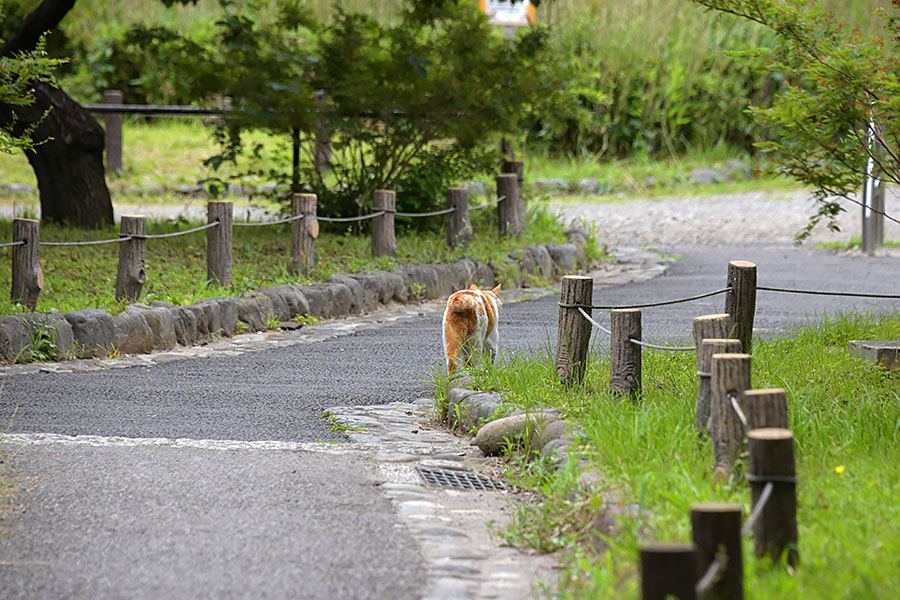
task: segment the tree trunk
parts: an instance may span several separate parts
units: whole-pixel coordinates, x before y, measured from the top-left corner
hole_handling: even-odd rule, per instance
[[[35,143],[33,150],[26,151],[26,155],[36,175],[40,194],[42,220],[68,223],[79,227],[99,227],[113,224],[113,210],[105,178],[103,161],[104,131],[92,115],[60,89],[39,81],[34,85],[35,101],[31,106],[22,107],[0,104],[0,128],[8,129],[15,135],[21,136],[29,126],[37,125],[32,137]],[[0,50],[0,57],[34,49],[42,34],[55,28],[74,4],[76,0],[44,0],[26,19],[22,26]]]

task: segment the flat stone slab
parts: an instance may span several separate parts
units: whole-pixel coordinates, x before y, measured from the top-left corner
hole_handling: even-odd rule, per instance
[[[896,371],[900,370],[900,341],[883,341],[851,340],[849,343],[849,352],[851,356],[860,359],[878,363],[891,371]]]

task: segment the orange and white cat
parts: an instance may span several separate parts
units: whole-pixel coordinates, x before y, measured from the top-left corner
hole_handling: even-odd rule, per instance
[[[500,284],[491,290],[481,290],[474,284],[468,289],[455,292],[449,297],[446,310],[443,317],[443,339],[447,363],[448,374],[453,374],[457,368],[467,366],[473,358],[477,360],[479,355],[486,350],[494,359],[499,351],[498,313],[501,303],[499,298]]]

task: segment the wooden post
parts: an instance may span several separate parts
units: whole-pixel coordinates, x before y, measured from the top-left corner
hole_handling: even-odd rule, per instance
[[[233,206],[231,201],[209,201],[208,206],[208,223],[219,222],[218,226],[207,229],[208,277],[208,283],[225,287],[230,286],[232,281],[232,249],[233,227]]]
[[[745,261],[731,261],[728,266],[727,284],[731,289],[726,293],[725,306],[725,312],[731,315],[735,326],[735,333],[731,336],[741,340],[743,353],[750,353],[756,301],[757,273],[756,264]]]
[[[749,464],[747,477],[751,486],[753,507],[760,499],[768,482],[773,484],[772,492],[753,528],[754,540],[754,552],[757,557],[769,556],[774,561],[780,561],[786,550],[788,564],[794,568],[799,565],[798,543],[796,481],[793,435],[790,430],[779,428],[755,429],[748,434],[749,448]]]
[[[743,564],[741,540],[741,506],[736,504],[700,503],[691,506],[692,540],[697,549],[698,565],[700,576],[704,575],[712,562],[718,557],[725,561],[724,568],[705,597],[714,600],[742,600],[744,596],[743,579]]]
[[[641,346],[632,342],[632,339],[640,341],[642,337],[641,310],[636,309],[611,310],[610,316],[611,332],[611,348],[610,353],[611,371],[610,384],[612,392],[638,399],[642,386],[641,363]]]
[[[502,165],[502,173],[515,173],[517,176],[517,181],[520,190],[524,183],[524,162],[518,160],[504,159]]]
[[[701,437],[712,431],[710,419],[711,393],[711,367],[713,354],[730,353],[739,353],[741,345],[738,339],[708,338],[703,340],[698,347],[697,353],[698,357],[698,398],[696,418],[696,425],[701,433]]]
[[[26,242],[12,248],[12,273],[11,300],[35,310],[39,294],[44,285],[44,279],[42,270],[40,266],[40,222],[35,220],[15,218],[13,222],[12,242]]]
[[[119,244],[119,258],[115,297],[117,302],[127,301],[136,302],[140,297],[143,285],[146,281],[145,265],[146,231],[146,217],[142,215],[122,215],[120,226],[120,237],[136,236]]]
[[[294,193],[292,200],[292,216],[304,215],[303,219],[297,219],[291,222],[292,241],[291,246],[291,254],[288,269],[291,275],[301,275],[308,276],[314,265],[315,241],[318,236],[319,228],[317,218],[317,196],[313,194],[304,194]]]
[[[104,113],[105,128],[106,168],[106,173],[119,173],[123,167],[123,140],[122,135],[123,113]],[[116,90],[106,90],[103,94],[103,104],[118,105],[123,104],[124,96],[122,91]]]
[[[468,213],[468,191],[464,188],[448,188],[447,193],[448,208],[454,209],[454,212],[449,213],[447,217],[448,247],[453,248],[459,245],[463,247],[468,247],[473,234],[471,224]]]
[[[641,600],[665,600],[673,598],[680,600],[696,600],[695,586],[700,576],[696,549],[693,545],[656,543],[651,543],[641,547],[640,553],[641,575]]]
[[[556,363],[556,372],[561,382],[566,386],[581,382],[585,373],[589,342],[591,334],[591,324],[580,313],[577,308],[571,308],[560,306],[558,328],[558,339]],[[590,306],[592,301],[593,279],[587,276],[563,276],[560,304],[567,305],[572,304]],[[584,308],[585,312],[590,315],[592,309]]]
[[[696,419],[695,425],[702,435],[707,431],[707,423],[709,412],[709,396],[710,392],[709,381],[710,366],[709,361],[712,354],[706,355],[702,352],[702,344],[704,339],[725,339],[730,337],[732,324],[729,314],[713,314],[694,318],[692,327],[693,337],[695,342],[698,380],[698,389]],[[717,350],[721,352],[738,350]]]
[[[506,197],[498,203],[497,208],[499,231],[500,236],[510,235],[518,237],[520,236],[522,229],[519,219],[519,196],[518,191],[517,176],[512,173],[498,175],[496,179],[497,185],[497,198]]]
[[[377,190],[374,194],[373,206],[375,211],[385,210],[385,213],[373,219],[372,232],[372,253],[373,257],[386,256],[396,256],[396,243],[394,221],[394,215],[396,203],[396,195],[394,191],[388,190]]]
[[[786,393],[784,389],[761,389],[759,390],[746,390],[743,394],[743,399],[741,404],[747,419],[747,431],[763,428],[782,428],[787,429],[789,425],[788,404]]]
[[[713,354],[711,362],[711,433],[714,451],[714,479],[718,484],[727,480],[744,440],[744,426],[732,402],[732,398],[739,404],[743,391],[751,388],[751,356],[746,354]]]
[[[521,194],[524,184],[524,162],[517,160],[503,160],[502,173],[515,173],[517,177],[517,188],[518,192],[516,206],[516,212],[521,232],[527,225],[527,208],[524,197]]]

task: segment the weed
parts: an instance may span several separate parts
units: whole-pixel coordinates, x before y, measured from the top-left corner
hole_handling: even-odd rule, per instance
[[[308,326],[316,325],[320,322],[318,318],[307,314],[302,315],[297,315],[292,319],[298,323],[305,326],[310,325]]]
[[[237,321],[236,324],[236,333],[239,334],[247,332],[249,330],[249,326],[245,323],[242,321]]]
[[[426,286],[415,282],[410,284],[410,293],[415,300],[420,302],[424,300],[425,296]]]
[[[322,414],[322,419],[329,424],[328,429],[329,432],[345,432],[349,431],[358,432],[364,432],[368,431],[368,428],[364,426],[342,423],[337,416],[332,413],[326,412]]]
[[[281,329],[279,320],[273,313],[269,313],[267,318],[266,325],[267,329],[270,330],[277,331]]]

